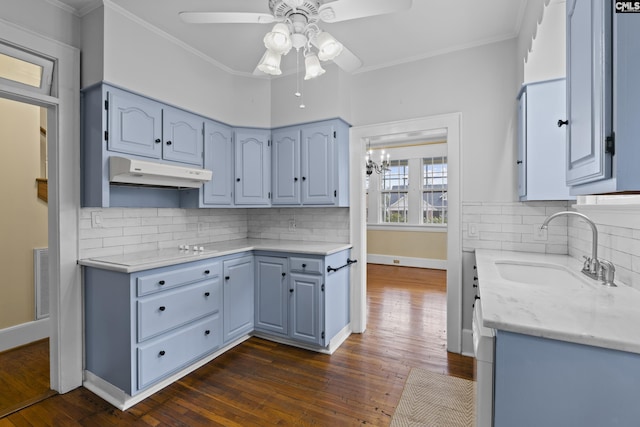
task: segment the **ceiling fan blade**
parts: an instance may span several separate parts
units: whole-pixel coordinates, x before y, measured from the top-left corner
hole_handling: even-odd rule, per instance
[[[353,53],[345,47],[343,45],[343,50],[333,61],[336,65],[345,71],[350,73],[356,70],[362,66],[362,61]]]
[[[336,0],[322,5],[319,9],[319,15],[321,20],[328,23],[332,23],[395,12],[411,8],[412,0]]]
[[[263,13],[239,12],[180,12],[179,15],[184,22],[192,24],[202,24],[219,23],[223,24],[228,23],[244,23],[265,24],[272,23],[276,20],[274,16],[269,14]]]

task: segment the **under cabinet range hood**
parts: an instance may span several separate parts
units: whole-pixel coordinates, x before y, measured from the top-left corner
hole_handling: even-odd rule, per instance
[[[109,157],[110,177],[110,182],[171,187],[198,188],[205,182],[210,181],[212,177],[212,171],[204,169],[195,168],[141,160],[116,156]]]

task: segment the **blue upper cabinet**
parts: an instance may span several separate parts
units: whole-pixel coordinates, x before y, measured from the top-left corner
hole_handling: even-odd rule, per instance
[[[270,206],[270,182],[271,168],[270,131],[258,129],[235,129],[235,195],[234,200],[236,205]]]
[[[195,115],[173,108],[165,107],[163,111],[163,159],[202,166],[203,162],[203,119]]]
[[[211,170],[213,174],[212,180],[204,184],[202,191],[204,205],[217,205],[230,206],[233,202],[233,151],[232,128],[212,121],[205,121],[205,129],[204,152],[205,153],[204,164],[205,169]]]
[[[301,183],[300,174],[300,131],[298,127],[293,127],[274,130],[272,134],[272,204],[277,205],[297,205],[301,203],[300,194],[300,187]]]
[[[640,176],[637,172],[637,160],[640,156],[640,146],[637,142],[637,136],[640,132],[640,121],[636,120],[640,112],[640,87],[636,81],[640,71],[640,28],[636,13],[620,13],[614,9],[616,2],[601,0],[568,0],[567,5],[567,117],[568,121],[567,146],[567,183],[572,186],[571,194],[578,195],[640,190]]]
[[[107,119],[109,131],[106,135],[109,151],[196,165],[203,166],[203,119],[196,115],[170,107],[138,95],[132,94],[115,88],[107,87],[108,109]]]
[[[273,144],[272,163],[272,188],[274,205],[306,206],[349,206],[349,146],[349,125],[338,119],[324,121],[276,129],[272,133]]]
[[[154,101],[115,89],[109,89],[107,96],[109,130],[107,136],[108,150],[158,159],[162,157],[162,105]]]

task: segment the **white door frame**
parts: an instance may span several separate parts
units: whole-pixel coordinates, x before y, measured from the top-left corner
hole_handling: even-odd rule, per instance
[[[352,266],[351,279],[351,330],[359,334],[366,330],[367,309],[366,304],[366,270],[367,250],[366,229],[365,170],[364,166],[367,138],[442,129],[446,131],[447,139],[448,179],[448,213],[449,217],[447,235],[447,349],[451,352],[460,353],[462,349],[462,291],[461,274],[462,270],[461,253],[461,184],[462,180],[461,159],[461,112],[355,127],[350,129],[350,239],[353,246],[352,254],[359,262]]]
[[[80,54],[78,49],[42,36],[4,20],[0,19],[0,40],[7,43],[56,60],[52,96],[44,95],[0,83],[0,97],[36,105],[47,108],[48,161],[49,165],[48,186],[48,231],[50,270],[50,320],[51,324],[50,345],[50,387],[62,394],[82,385],[83,343],[82,336],[82,297],[80,268],[77,264],[78,250],[78,220],[80,201],[79,113],[80,109]]]

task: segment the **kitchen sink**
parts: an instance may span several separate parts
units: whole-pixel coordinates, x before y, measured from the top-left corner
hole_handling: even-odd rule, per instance
[[[560,265],[539,263],[533,263],[506,261],[496,261],[495,264],[501,278],[507,280],[518,283],[540,286],[551,286],[576,287],[580,288],[587,287],[597,287],[597,282],[586,277],[581,277],[580,273],[575,273]]]

